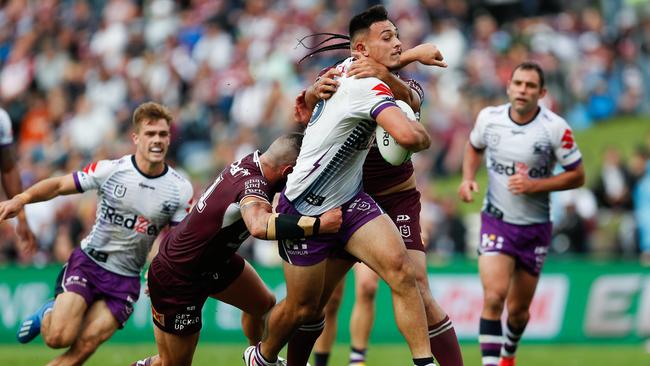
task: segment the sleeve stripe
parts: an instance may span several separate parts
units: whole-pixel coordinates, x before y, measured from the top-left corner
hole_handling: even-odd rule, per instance
[[[370,114],[373,119],[376,119],[377,117],[380,113],[382,111],[386,108],[393,106],[397,107],[396,103],[392,100],[385,100],[378,103],[371,109]]]
[[[564,166],[563,167],[565,171],[570,171],[575,169],[582,163],[582,159],[581,158],[576,161],[575,162],[568,165]]]
[[[79,173],[78,171],[73,173],[73,178],[75,185],[76,188],[78,192],[83,193],[84,191],[81,185],[79,180],[78,175],[80,172]]]

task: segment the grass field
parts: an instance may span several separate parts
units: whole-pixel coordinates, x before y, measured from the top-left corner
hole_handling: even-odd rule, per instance
[[[650,354],[646,353],[641,345],[542,345],[524,344],[519,351],[518,366],[575,366],[590,365],[645,366],[650,365]],[[90,366],[127,366],[136,360],[156,352],[154,345],[144,344],[127,345],[121,344],[106,344],[86,364]],[[60,352],[47,349],[43,344],[27,345],[0,346],[0,365],[25,366],[43,365]],[[199,343],[194,359],[194,366],[242,365],[241,356],[244,346],[231,345],[203,344]],[[405,346],[389,345],[376,345],[371,348],[367,365],[385,366],[390,365],[409,365],[409,353]],[[480,365],[479,348],[475,345],[463,345],[465,365]],[[347,365],[347,346],[337,345],[330,363],[331,366]]]

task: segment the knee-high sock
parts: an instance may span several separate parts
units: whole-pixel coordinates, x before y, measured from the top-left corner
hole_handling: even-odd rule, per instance
[[[317,321],[302,325],[293,335],[288,344],[287,357],[287,364],[290,366],[304,366],[308,362],[311,352],[316,341],[324,329],[325,319],[324,317]]]
[[[483,366],[498,366],[500,353],[503,342],[501,320],[489,320],[482,318],[480,319],[479,340],[482,356],[482,362]]]
[[[441,322],[429,327],[429,337],[431,350],[438,364],[442,366],[463,366],[462,354],[452,322],[447,315]]]
[[[330,354],[329,352],[327,353],[315,353],[314,355],[314,359],[315,363],[314,366],[327,366]]]
[[[521,338],[526,326],[520,327],[521,328],[513,327],[508,321],[506,324],[506,329],[503,346],[501,350],[501,355],[507,357],[514,357],[518,344]]]

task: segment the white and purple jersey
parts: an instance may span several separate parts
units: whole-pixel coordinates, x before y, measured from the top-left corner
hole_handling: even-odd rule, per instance
[[[327,101],[319,101],[308,124],[296,165],[288,178],[285,195],[302,215],[319,215],[332,208],[339,206],[352,198],[362,189],[362,167],[373,139],[376,126],[375,119],[384,108],[396,105],[392,93],[385,83],[374,77],[360,79],[350,78],[344,75],[354,59],[348,58],[336,67],[344,74],[338,79],[340,83],[336,93]]]
[[[98,199],[95,224],[87,237],[82,240],[81,247],[99,266],[114,273],[127,276],[138,276],[145,263],[147,255],[155,239],[163,227],[169,224],[178,223],[188,214],[193,195],[192,184],[174,170],[166,165],[164,171],[156,176],[149,176],[140,171],[136,165],[134,155],[128,155],[116,160],[103,160],[90,164],[82,171],[74,172],[73,176],[78,192],[97,190]]]
[[[10,118],[6,111],[0,107],[0,147],[9,145],[13,143],[13,137],[12,126]]]
[[[522,225],[550,222],[549,193],[542,193],[514,195],[508,189],[508,179],[515,174],[526,174],[532,179],[543,178],[551,176],[557,161],[565,170],[575,169],[581,162],[581,155],[570,128],[565,120],[545,107],[541,106],[536,116],[528,123],[521,125],[512,121],[509,115],[510,104],[484,108],[479,114],[475,125],[470,134],[469,143],[478,150],[486,149],[486,164],[488,171],[488,187],[484,202],[483,211],[499,218],[508,223]]]

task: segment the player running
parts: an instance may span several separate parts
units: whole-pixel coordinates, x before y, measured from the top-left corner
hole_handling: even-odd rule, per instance
[[[43,180],[10,200],[0,203],[0,221],[16,215],[25,204],[49,200],[57,196],[97,190],[98,202],[95,224],[90,233],[73,252],[59,275],[55,300],[48,301],[34,314],[22,322],[17,334],[18,342],[27,343],[41,333],[46,344],[52,348],[69,348],[47,365],[79,365],[89,358],[99,345],[111,337],[118,328],[122,328],[132,312],[140,293],[140,274],[155,238],[164,227],[180,222],[186,215],[191,203],[193,192],[191,184],[164,162],[170,142],[170,125],[173,117],[164,106],[151,102],[138,106],[133,115],[133,140],[137,152],[117,160],[103,160],[90,164],[83,170],[67,175]]]
[[[420,194],[416,188],[413,164],[409,161],[399,166],[392,166],[383,159],[374,142],[363,166],[363,188],[387,213],[398,228],[415,268],[417,281],[425,307],[431,350],[438,363],[443,366],[463,366],[462,356],[454,328],[449,318],[432,297],[428,280],[425,249],[421,236],[420,222]],[[355,301],[350,320],[351,350],[348,364],[361,366],[365,364],[366,354],[375,313],[375,300],[379,277],[366,265],[359,263],[354,267],[355,281]],[[356,61],[352,64],[348,76],[361,77],[377,77],[388,85],[396,97],[409,103],[418,114],[423,100],[423,90],[415,80],[402,80],[393,72],[374,60],[355,53]],[[336,290],[326,308],[326,321],[322,336],[318,340],[315,346],[315,366],[326,366],[336,334],[336,321],[343,289],[343,281]],[[304,109],[311,111],[310,107],[320,99],[329,99],[339,85],[334,78],[340,74],[335,68],[331,68],[307,89],[304,98],[298,98],[298,104],[305,104]],[[432,44],[423,44],[401,53],[401,67],[416,60],[423,64],[445,67],[440,51]],[[294,340],[289,343],[290,350]]]
[[[202,325],[201,312],[207,298],[211,297],[243,310],[242,325],[245,335],[252,345],[261,340],[265,316],[275,303],[275,298],[252,267],[236,253],[242,242],[251,235],[261,239],[272,240],[336,233],[341,225],[341,209],[334,208],[317,217],[272,213],[272,197],[283,188],[287,176],[293,168],[300,149],[303,134],[293,133],[278,138],[263,155],[258,152],[250,154],[226,168],[203,194],[189,215],[161,241],[159,252],[149,267],[148,284],[154,324],[154,332],[159,354],[138,362],[133,365],[191,365]]]
[[[483,366],[511,366],[515,364],[515,351],[529,319],[529,309],[550,244],[552,227],[549,209],[549,192],[577,188],[584,183],[584,171],[579,150],[566,121],[537,102],[546,95],[543,70],[536,63],[526,62],[515,67],[507,88],[508,104],[485,108],[479,114],[465,150],[463,165],[463,180],[459,187],[459,197],[466,202],[472,202],[474,193],[479,191],[475,176],[485,150],[488,173],[488,187],[481,215],[481,235],[479,247],[479,271],[484,293],[484,299],[479,328]],[[501,317],[504,307],[507,303],[506,339],[502,338]],[[556,161],[565,169],[563,173],[552,175]]]
[[[305,136],[296,166],[288,178],[287,187],[279,199],[278,212],[307,215],[320,215],[328,209],[342,205],[343,221],[340,231],[334,235],[318,235],[308,239],[280,241],[279,252],[285,261],[284,270],[287,287],[287,298],[272,309],[268,317],[267,335],[259,345],[247,348],[244,353],[244,361],[247,366],[260,365],[277,365],[277,354],[294,332],[323,328],[323,309],[335,287],[354,262],[333,257],[343,249],[368,265],[384,279],[392,290],[397,324],[411,349],[414,365],[433,365],[433,360],[428,341],[425,312],[415,278],[414,269],[396,227],[371,197],[362,191],[362,168],[377,124],[381,125],[403,146],[413,151],[427,149],[431,140],[422,125],[409,120],[394,102],[393,94],[388,85],[376,78],[355,79],[345,76],[355,59],[349,58],[336,67],[342,73],[338,90],[329,100],[319,102],[305,131]],[[400,60],[401,46],[395,27],[388,19],[384,7],[377,7],[355,16],[350,23],[351,49],[376,60],[391,69],[397,67]],[[289,365],[305,365],[306,358],[296,360],[290,351],[287,360]],[[305,350],[308,357],[311,347]]]

